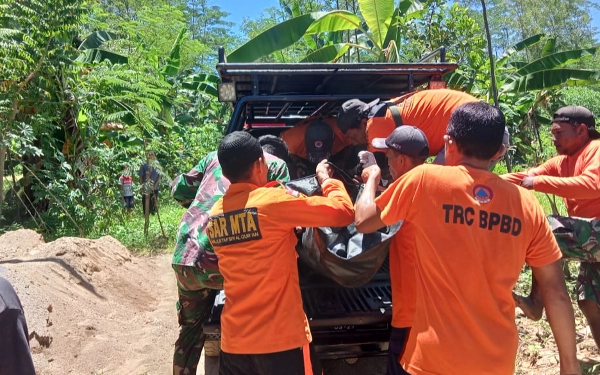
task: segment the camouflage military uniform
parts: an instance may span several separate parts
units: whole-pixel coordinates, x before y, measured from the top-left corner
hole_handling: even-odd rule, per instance
[[[565,259],[576,259],[581,261],[577,282],[578,300],[591,300],[600,303],[600,220],[571,217],[553,216],[547,216],[556,239]]]
[[[171,191],[172,197],[188,208],[179,224],[172,264],[176,276],[178,288],[178,297],[177,308],[180,333],[176,343],[173,361],[173,375],[195,374],[205,339],[202,329],[202,324],[207,321],[218,290],[222,289],[223,279],[218,270],[217,258],[205,232],[208,221],[208,213],[212,207],[222,196],[231,183],[222,174],[216,152],[212,152],[200,161],[196,167],[186,174],[178,176],[172,183]],[[269,168],[268,180],[289,181],[288,168],[281,159],[265,154]]]

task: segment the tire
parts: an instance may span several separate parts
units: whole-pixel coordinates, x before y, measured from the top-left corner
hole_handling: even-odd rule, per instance
[[[386,373],[387,363],[387,356],[378,356],[376,357],[365,357],[359,358],[355,362],[353,358],[348,360],[343,359],[329,360],[321,360],[322,364],[324,375],[377,375]]]

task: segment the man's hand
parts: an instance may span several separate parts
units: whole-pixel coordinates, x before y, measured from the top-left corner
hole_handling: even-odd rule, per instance
[[[381,179],[381,169],[377,166],[379,165],[373,165],[371,166],[363,169],[361,176],[363,180],[365,183],[370,179],[374,180],[375,186],[379,185],[379,183]]]
[[[533,190],[534,178],[536,177],[532,176],[527,176],[523,178],[520,184],[520,186],[530,190]]]
[[[325,180],[329,178],[332,178],[333,174],[333,172],[326,159],[324,159],[317,165],[316,170],[316,176],[318,181],[321,186]]]

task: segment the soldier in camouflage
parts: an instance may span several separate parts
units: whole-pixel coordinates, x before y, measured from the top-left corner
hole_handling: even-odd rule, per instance
[[[217,258],[205,232],[208,220],[208,213],[213,205],[225,192],[231,183],[223,176],[216,152],[212,152],[198,162],[197,166],[187,173],[179,176],[172,182],[171,193],[174,199],[188,209],[181,220],[178,230],[172,264],[177,279],[178,293],[177,311],[180,328],[179,336],[176,342],[173,360],[173,375],[195,374],[204,344],[205,338],[201,325],[208,320],[218,290],[222,289],[223,279],[218,270]],[[289,174],[285,162],[271,154],[265,153],[269,169],[268,180],[289,181]]]
[[[526,188],[563,197],[570,217],[550,216],[548,219],[565,258],[581,260],[577,282],[578,304],[587,320],[596,344],[600,349],[600,271],[598,239],[600,232],[600,151],[600,134],[595,127],[595,120],[592,112],[582,106],[569,106],[558,109],[554,114],[551,129],[553,142],[559,155],[549,160],[545,163],[524,173],[513,173],[502,177]],[[524,311],[527,316],[535,320],[541,318],[543,310],[543,302],[534,278],[531,293],[528,297],[515,296],[516,303]]]

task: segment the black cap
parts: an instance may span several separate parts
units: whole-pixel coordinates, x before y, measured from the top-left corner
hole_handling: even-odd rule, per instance
[[[412,157],[425,158],[429,157],[429,147],[427,139],[424,133],[419,128],[408,125],[404,125],[396,128],[394,130],[387,138],[374,138],[372,141],[372,146],[377,149],[392,149]]]
[[[581,106],[567,106],[558,109],[553,116],[553,122],[568,122],[578,124],[585,124],[588,129],[590,136],[595,139],[600,138],[600,134],[595,128],[595,121],[594,116],[592,112],[586,108]]]
[[[225,136],[219,145],[217,153],[218,161],[226,178],[229,175],[237,176],[241,172],[246,170],[263,155],[263,151],[258,140],[248,133],[244,131],[235,131]]]
[[[310,123],[305,132],[305,143],[308,160],[312,162],[317,163],[324,159],[328,159],[331,155],[334,139],[334,133],[331,127],[327,123],[319,121],[315,121]]]
[[[286,143],[284,142],[282,138],[272,135],[268,134],[257,138],[263,150],[264,151],[285,161],[289,160],[289,150]]]
[[[345,133],[350,129],[358,127],[362,119],[367,118],[368,115],[371,108],[378,104],[380,100],[376,99],[370,103],[365,103],[358,99],[350,99],[342,104],[337,117],[338,126],[343,133]]]

